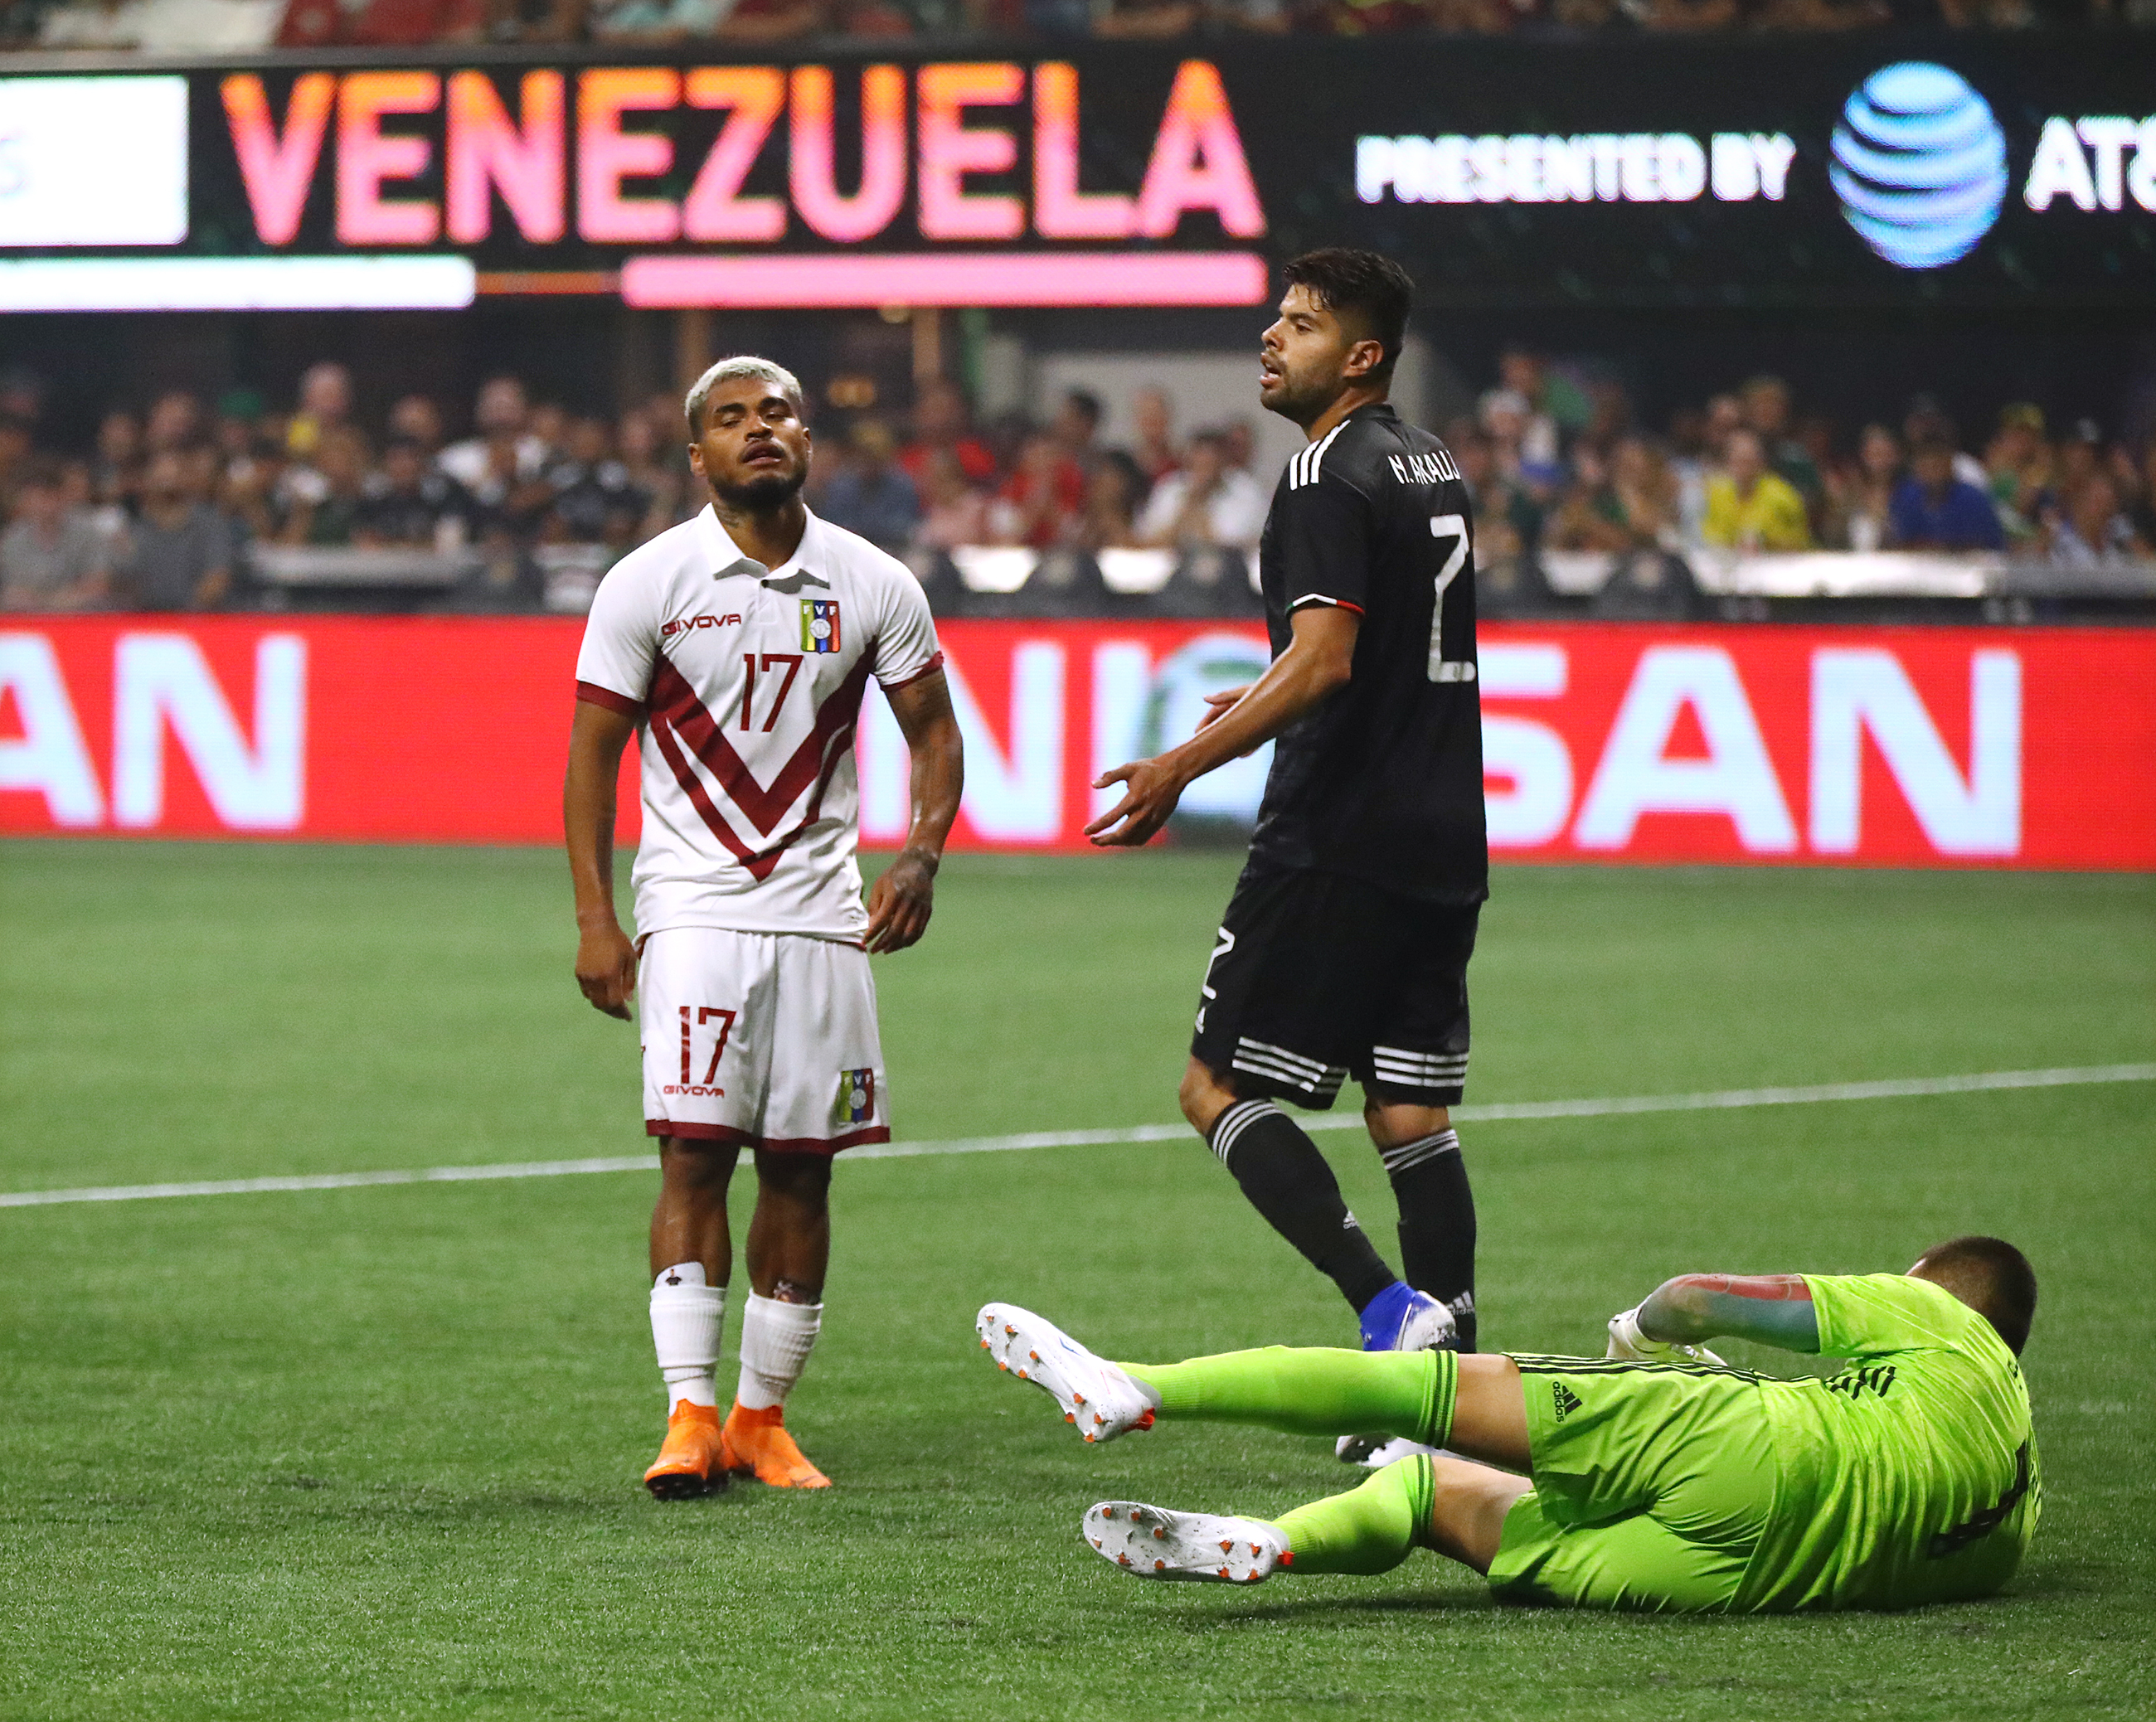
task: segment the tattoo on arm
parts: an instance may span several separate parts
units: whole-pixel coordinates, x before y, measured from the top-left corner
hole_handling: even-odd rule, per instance
[[[1641,1333],[1661,1341],[1693,1343],[1727,1335],[1796,1352],[1816,1353],[1820,1346],[1816,1317],[1807,1283],[1799,1275],[1746,1276],[1693,1274],[1673,1279],[1659,1288],[1640,1307],[1638,1318]]]

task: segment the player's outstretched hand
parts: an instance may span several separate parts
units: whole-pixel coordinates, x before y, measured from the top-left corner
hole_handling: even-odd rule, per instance
[[[617,923],[582,927],[575,970],[578,986],[588,1001],[599,1011],[624,1021],[630,1017],[629,1001],[635,991],[637,967],[636,947]]]
[[[1174,812],[1186,781],[1158,760],[1142,760],[1111,769],[1097,778],[1092,787],[1100,790],[1118,783],[1127,786],[1122,801],[1085,828],[1085,834],[1097,846],[1141,847],[1151,840]]]
[[[1632,1361],[1681,1362],[1724,1367],[1723,1360],[1703,1345],[1656,1340],[1645,1335],[1639,1325],[1637,1306],[1612,1317],[1608,1325],[1609,1340],[1605,1355],[1609,1359]]]
[[[906,851],[875,881],[868,898],[869,923],[865,935],[865,948],[874,955],[901,951],[917,942],[927,929],[932,914],[934,864],[922,856]]]

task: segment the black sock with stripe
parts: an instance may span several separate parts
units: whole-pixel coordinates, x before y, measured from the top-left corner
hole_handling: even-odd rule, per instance
[[[1364,1307],[1397,1279],[1373,1248],[1346,1206],[1332,1169],[1311,1138],[1269,1100],[1240,1100],[1219,1115],[1208,1140],[1258,1212],[1317,1269],[1332,1279],[1359,1315]]]
[[[1456,1132],[1448,1130],[1380,1151],[1399,1206],[1403,1278],[1411,1286],[1448,1304],[1460,1329],[1460,1350],[1476,1350],[1476,1316],[1473,1294],[1476,1222],[1472,1195]]]

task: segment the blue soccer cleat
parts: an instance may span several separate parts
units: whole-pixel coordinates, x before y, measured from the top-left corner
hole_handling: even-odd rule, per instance
[[[1459,1330],[1453,1314],[1443,1303],[1397,1280],[1365,1307],[1359,1318],[1364,1351],[1409,1351],[1433,1349],[1457,1349]]]

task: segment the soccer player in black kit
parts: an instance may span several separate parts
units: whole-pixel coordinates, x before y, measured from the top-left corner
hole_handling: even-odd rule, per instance
[[[1197,734],[1175,749],[1105,773],[1125,798],[1087,828],[1096,844],[1140,846],[1158,832],[1192,780],[1276,737],[1277,744],[1247,863],[1229,905],[1204,981],[1180,1104],[1264,1217],[1339,1288],[1359,1315],[1365,1350],[1475,1347],[1474,1216],[1470,1186],[1447,1109],[1462,1095],[1470,1043],[1466,975],[1487,882],[1470,501],[1450,454],[1438,438],[1401,421],[1386,399],[1414,290],[1397,264],[1366,250],[1322,249],[1297,258],[1261,350],[1261,402],[1300,425],[1309,440],[1278,481],[1260,546],[1260,573],[1274,662],[1256,684],[1217,695]],[[1275,1102],[1328,1110],[1348,1075],[1363,1088],[1365,1120],[1398,1200],[1403,1283],[1363,1233],[1317,1145]]]

